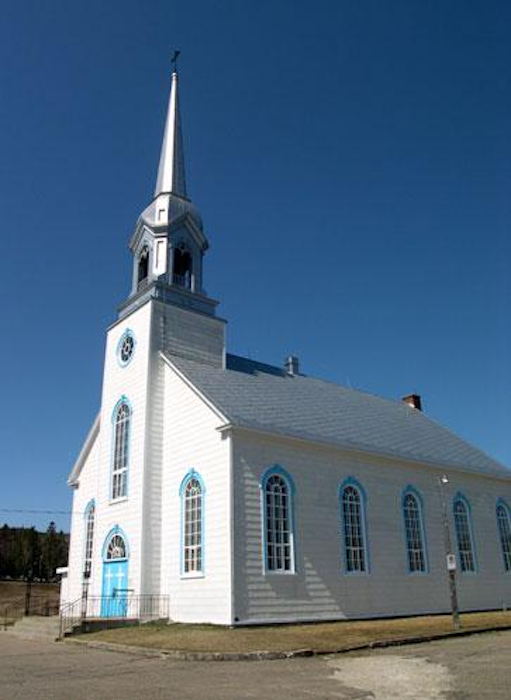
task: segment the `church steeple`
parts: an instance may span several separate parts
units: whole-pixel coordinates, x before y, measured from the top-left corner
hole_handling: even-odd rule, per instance
[[[156,197],[163,193],[171,193],[183,198],[187,199],[184,156],[178,93],[178,74],[176,68],[171,75],[171,86],[167,116],[159,164],[156,186],[154,196]]]
[[[178,90],[178,75],[175,67],[171,76],[171,87],[154,197],[138,219],[130,244],[134,259],[132,289],[129,297],[119,312],[123,315],[142,303],[150,296],[170,303],[195,309],[208,314],[214,314],[215,302],[207,297],[203,287],[203,256],[209,245],[203,231],[202,220],[198,211],[187,195]]]

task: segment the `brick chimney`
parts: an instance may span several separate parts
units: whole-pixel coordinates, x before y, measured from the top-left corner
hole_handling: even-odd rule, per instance
[[[416,394],[412,394],[405,396],[402,400],[411,407],[416,409],[422,412],[422,405],[421,396]]]

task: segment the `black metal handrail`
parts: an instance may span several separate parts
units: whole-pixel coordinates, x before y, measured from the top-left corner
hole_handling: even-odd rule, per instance
[[[83,605],[84,601],[80,598],[63,605],[60,610],[59,639],[63,639],[65,635],[70,633],[78,626],[82,623],[83,615]]]

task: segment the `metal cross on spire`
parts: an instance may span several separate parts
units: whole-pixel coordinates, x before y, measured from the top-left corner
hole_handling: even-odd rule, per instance
[[[173,56],[171,60],[171,62],[173,65],[174,66],[173,71],[177,73],[177,63],[180,53],[181,53],[180,50],[175,50]]]

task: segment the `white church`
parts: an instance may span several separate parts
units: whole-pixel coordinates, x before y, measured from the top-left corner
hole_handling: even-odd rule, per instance
[[[87,598],[90,617],[144,617],[144,604],[162,606],[158,614],[174,621],[232,625],[413,615],[450,611],[446,553],[455,554],[458,597],[461,611],[511,607],[511,471],[424,415],[417,395],[396,402],[302,374],[296,357],[289,357],[281,368],[227,353],[224,320],[216,315],[217,302],[204,293],[204,256],[209,246],[199,212],[187,195],[178,95],[178,75],[174,71],[154,198],[138,219],[130,244],[134,262],[131,292],[107,333],[100,409],[68,479],[73,495],[69,565],[62,582],[62,606]]]

